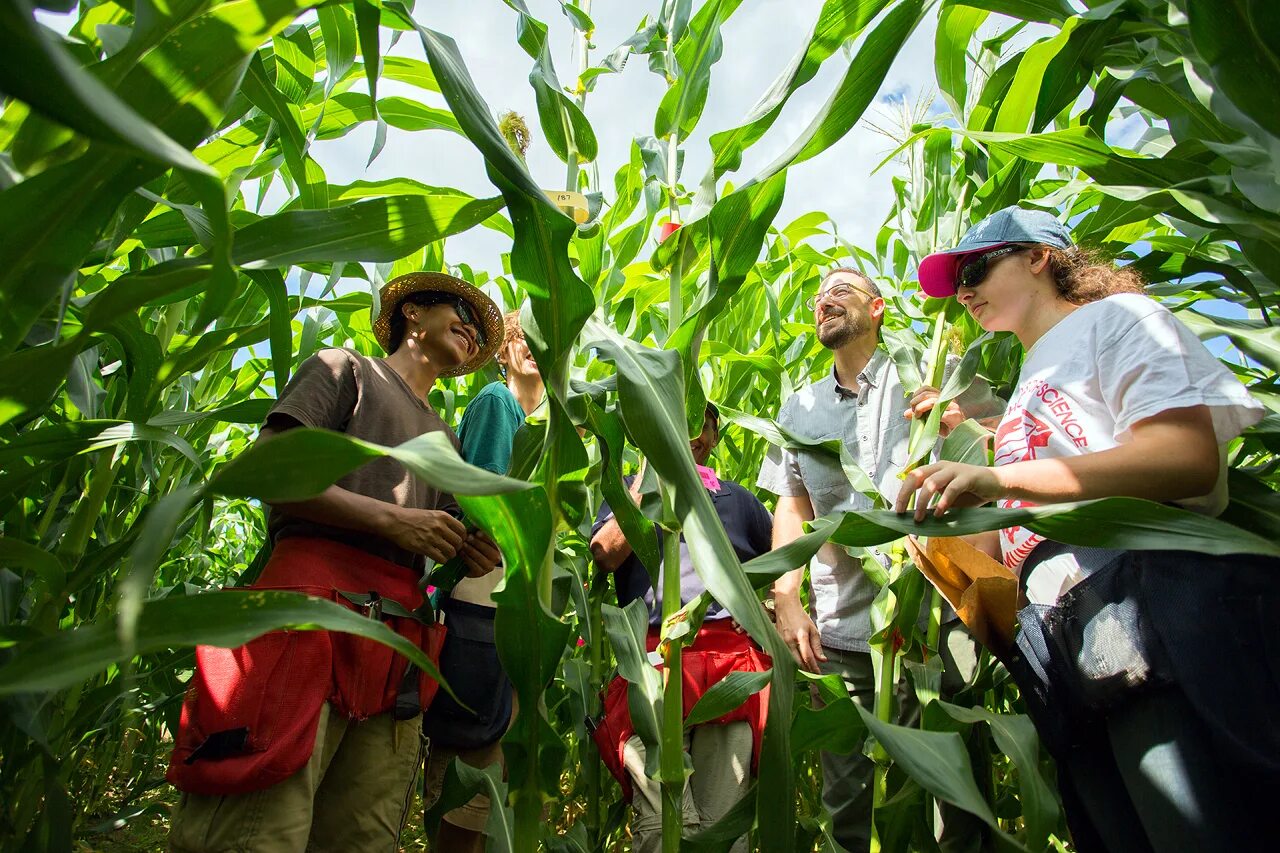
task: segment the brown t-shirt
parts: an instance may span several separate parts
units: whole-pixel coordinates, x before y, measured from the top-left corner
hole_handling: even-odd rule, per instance
[[[333,348],[319,351],[300,366],[269,413],[268,422],[277,414],[293,418],[304,426],[329,429],[381,445],[394,446],[431,431],[444,431],[460,451],[460,444],[452,429],[410,389],[408,385],[383,359],[367,357],[350,350]],[[350,491],[407,508],[458,511],[454,497],[425,483],[392,458],[382,457],[367,463],[338,480],[335,485]],[[422,558],[381,537],[305,520],[271,508],[267,526],[274,542],[286,536],[314,536],[335,540],[408,567],[421,568]]]

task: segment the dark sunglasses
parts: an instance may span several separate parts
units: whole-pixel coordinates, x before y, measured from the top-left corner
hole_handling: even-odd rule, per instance
[[[956,280],[957,287],[975,288],[982,283],[988,275],[991,264],[994,260],[1004,256],[1026,250],[1027,247],[1018,245],[1007,245],[979,255],[963,263],[959,268]]]
[[[469,302],[454,294],[433,291],[429,291],[411,295],[408,299],[421,307],[444,304],[453,307],[460,320],[475,331],[477,345],[482,348],[486,345],[487,337],[484,327],[477,314]]]

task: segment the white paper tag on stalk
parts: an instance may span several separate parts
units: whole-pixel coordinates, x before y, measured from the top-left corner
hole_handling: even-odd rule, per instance
[[[551,201],[572,217],[577,224],[586,223],[590,216],[590,209],[588,200],[583,193],[572,191],[562,191],[544,190],[544,192]]]

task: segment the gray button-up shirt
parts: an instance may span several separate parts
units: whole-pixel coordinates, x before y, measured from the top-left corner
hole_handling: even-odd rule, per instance
[[[898,476],[906,460],[911,421],[904,417],[907,397],[890,356],[878,347],[857,379],[857,393],[839,385],[833,372],[818,382],[801,389],[783,403],[777,422],[793,433],[815,440],[839,439],[888,500],[896,496],[899,486]],[[864,574],[857,559],[842,546],[826,543],[811,562],[810,576],[813,589],[813,613],[823,644],[840,650],[869,651],[870,630],[869,608],[879,590]],[[817,518],[831,513],[874,508],[871,499],[854,489],[837,458],[822,451],[794,451],[771,446],[756,485],[783,497],[808,496]]]
[[[891,358],[880,346],[857,377],[858,392],[840,386],[833,372],[818,382],[801,389],[782,404],[777,423],[797,435],[816,440],[838,439],[890,504],[900,489],[899,475],[906,462],[911,421],[904,417],[908,397]],[[869,651],[870,623],[869,608],[878,590],[860,568],[859,559],[843,547],[828,542],[817,552],[810,566],[813,616],[824,645],[845,651]],[[783,497],[808,496],[816,518],[832,513],[875,508],[871,499],[853,488],[837,457],[822,451],[797,451],[770,447],[756,485]],[[980,417],[1000,411],[1001,404],[984,381],[977,380],[957,401],[969,415]],[[887,566],[888,557],[874,549],[866,549]],[[949,359],[949,370],[959,361]]]

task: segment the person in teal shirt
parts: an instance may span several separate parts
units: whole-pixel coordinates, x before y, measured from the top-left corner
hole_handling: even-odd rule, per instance
[[[526,419],[543,401],[544,387],[538,368],[525,340],[518,313],[513,311],[505,316],[506,338],[496,357],[504,375],[504,381],[495,381],[484,387],[465,409],[458,431],[464,459],[471,464],[499,474],[506,474],[509,468],[515,434]]]
[[[431,743],[426,772],[426,801],[428,809],[438,798],[448,764],[454,758],[480,769],[504,761],[499,741],[513,716],[513,691],[499,661],[493,639],[493,621],[496,610],[490,594],[503,573],[498,570],[485,578],[460,580],[442,604],[448,632],[440,667],[468,710],[444,694],[438,694],[423,723]],[[529,415],[541,404],[545,391],[537,365],[525,341],[518,312],[508,312],[504,319],[505,340],[495,356],[505,379],[488,384],[468,403],[457,431],[465,461],[498,474],[506,474],[510,467],[514,437]],[[431,849],[475,853],[484,849],[484,829],[490,806],[487,796],[480,795],[444,816]]]

